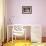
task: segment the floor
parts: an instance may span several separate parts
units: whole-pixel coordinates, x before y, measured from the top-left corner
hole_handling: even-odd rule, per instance
[[[11,41],[7,43],[6,43],[2,46],[46,46],[46,43],[31,43],[30,41],[18,40],[14,41],[16,40],[12,41],[14,42]]]
[[[29,41],[20,40],[16,40],[16,41],[11,42],[13,41],[11,41],[3,45],[6,46],[29,46],[27,45],[31,46],[31,42]]]

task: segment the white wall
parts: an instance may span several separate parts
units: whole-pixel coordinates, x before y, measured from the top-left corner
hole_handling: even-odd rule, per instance
[[[6,18],[8,18],[8,23],[9,24],[11,24],[9,19],[8,16],[9,18],[10,17],[12,24],[38,24],[42,25],[43,29],[42,27],[43,32],[43,36],[46,36],[46,32],[45,34],[46,30],[46,28],[43,27],[46,27],[46,0],[7,0],[7,9],[8,7],[7,12],[8,17]],[[32,6],[32,14],[22,14],[22,6]]]

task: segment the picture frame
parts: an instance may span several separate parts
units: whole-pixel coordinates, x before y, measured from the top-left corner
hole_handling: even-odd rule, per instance
[[[22,14],[32,14],[32,6],[22,6]]]

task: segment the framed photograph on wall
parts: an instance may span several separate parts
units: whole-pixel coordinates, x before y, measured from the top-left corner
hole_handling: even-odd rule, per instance
[[[32,14],[32,6],[22,6],[22,14]]]

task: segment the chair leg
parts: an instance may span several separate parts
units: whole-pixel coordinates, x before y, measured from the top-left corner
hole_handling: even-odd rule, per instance
[[[13,42],[13,33],[12,35],[12,44]]]
[[[15,43],[16,41],[16,35],[15,37]]]
[[[25,32],[25,43],[26,41],[26,30]]]

